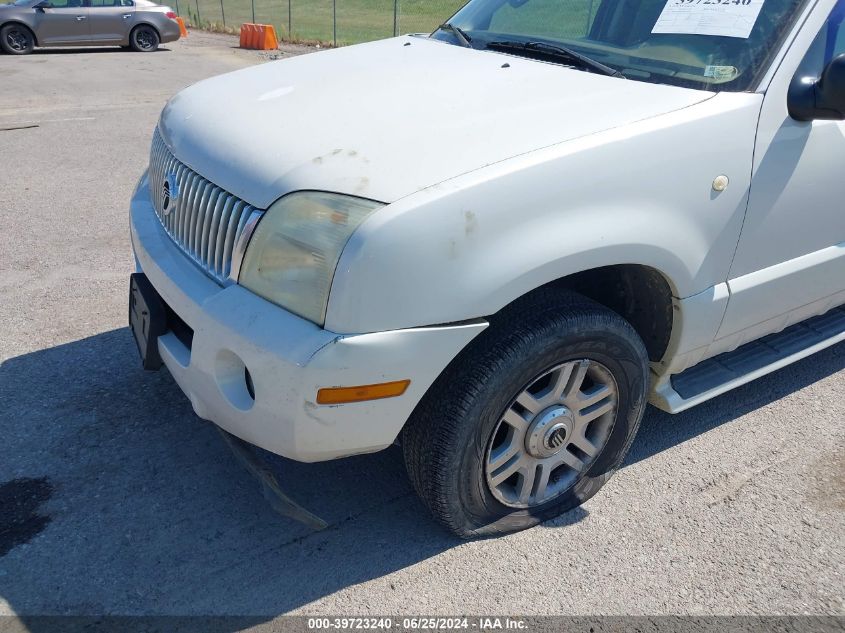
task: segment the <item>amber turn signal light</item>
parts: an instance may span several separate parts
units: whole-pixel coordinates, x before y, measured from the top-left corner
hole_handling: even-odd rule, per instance
[[[339,404],[381,399],[402,396],[410,383],[410,379],[392,382],[368,385],[349,387],[322,388],[317,391],[317,403],[323,405]]]

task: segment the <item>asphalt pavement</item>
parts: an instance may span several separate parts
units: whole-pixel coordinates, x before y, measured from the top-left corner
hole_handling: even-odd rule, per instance
[[[143,373],[127,324],[127,278],[133,267],[126,219],[129,196],[146,163],[153,127],[166,98],[198,79],[267,61],[269,55],[237,50],[235,38],[195,33],[153,55],[97,49],[45,51],[23,58],[0,56],[0,481],[0,614],[234,614],[268,618],[285,613],[334,614],[845,614],[845,346],[840,345],[683,414],[672,417],[650,408],[625,466],[597,497],[563,518],[506,538],[466,542],[452,538],[432,521],[410,489],[398,449],[314,466],[273,460],[288,493],[331,524],[319,533],[274,514],[210,424],[199,420],[167,372]],[[294,48],[272,55],[281,58],[309,50]]]

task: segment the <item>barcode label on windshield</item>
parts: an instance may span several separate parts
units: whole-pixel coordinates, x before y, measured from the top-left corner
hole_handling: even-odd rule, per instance
[[[765,0],[668,0],[652,31],[656,34],[693,34],[742,38],[748,38],[756,22]]]

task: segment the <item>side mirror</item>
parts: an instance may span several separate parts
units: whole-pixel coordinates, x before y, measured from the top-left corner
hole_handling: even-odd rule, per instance
[[[821,77],[817,79],[809,77],[795,77],[788,93],[788,108],[791,117],[800,121],[823,120],[845,120],[845,53],[832,60],[823,71]]]

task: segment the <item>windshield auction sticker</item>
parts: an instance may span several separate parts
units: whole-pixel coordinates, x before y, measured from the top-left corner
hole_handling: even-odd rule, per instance
[[[656,34],[694,34],[743,38],[748,38],[760,13],[765,0],[668,0],[652,31]]]

